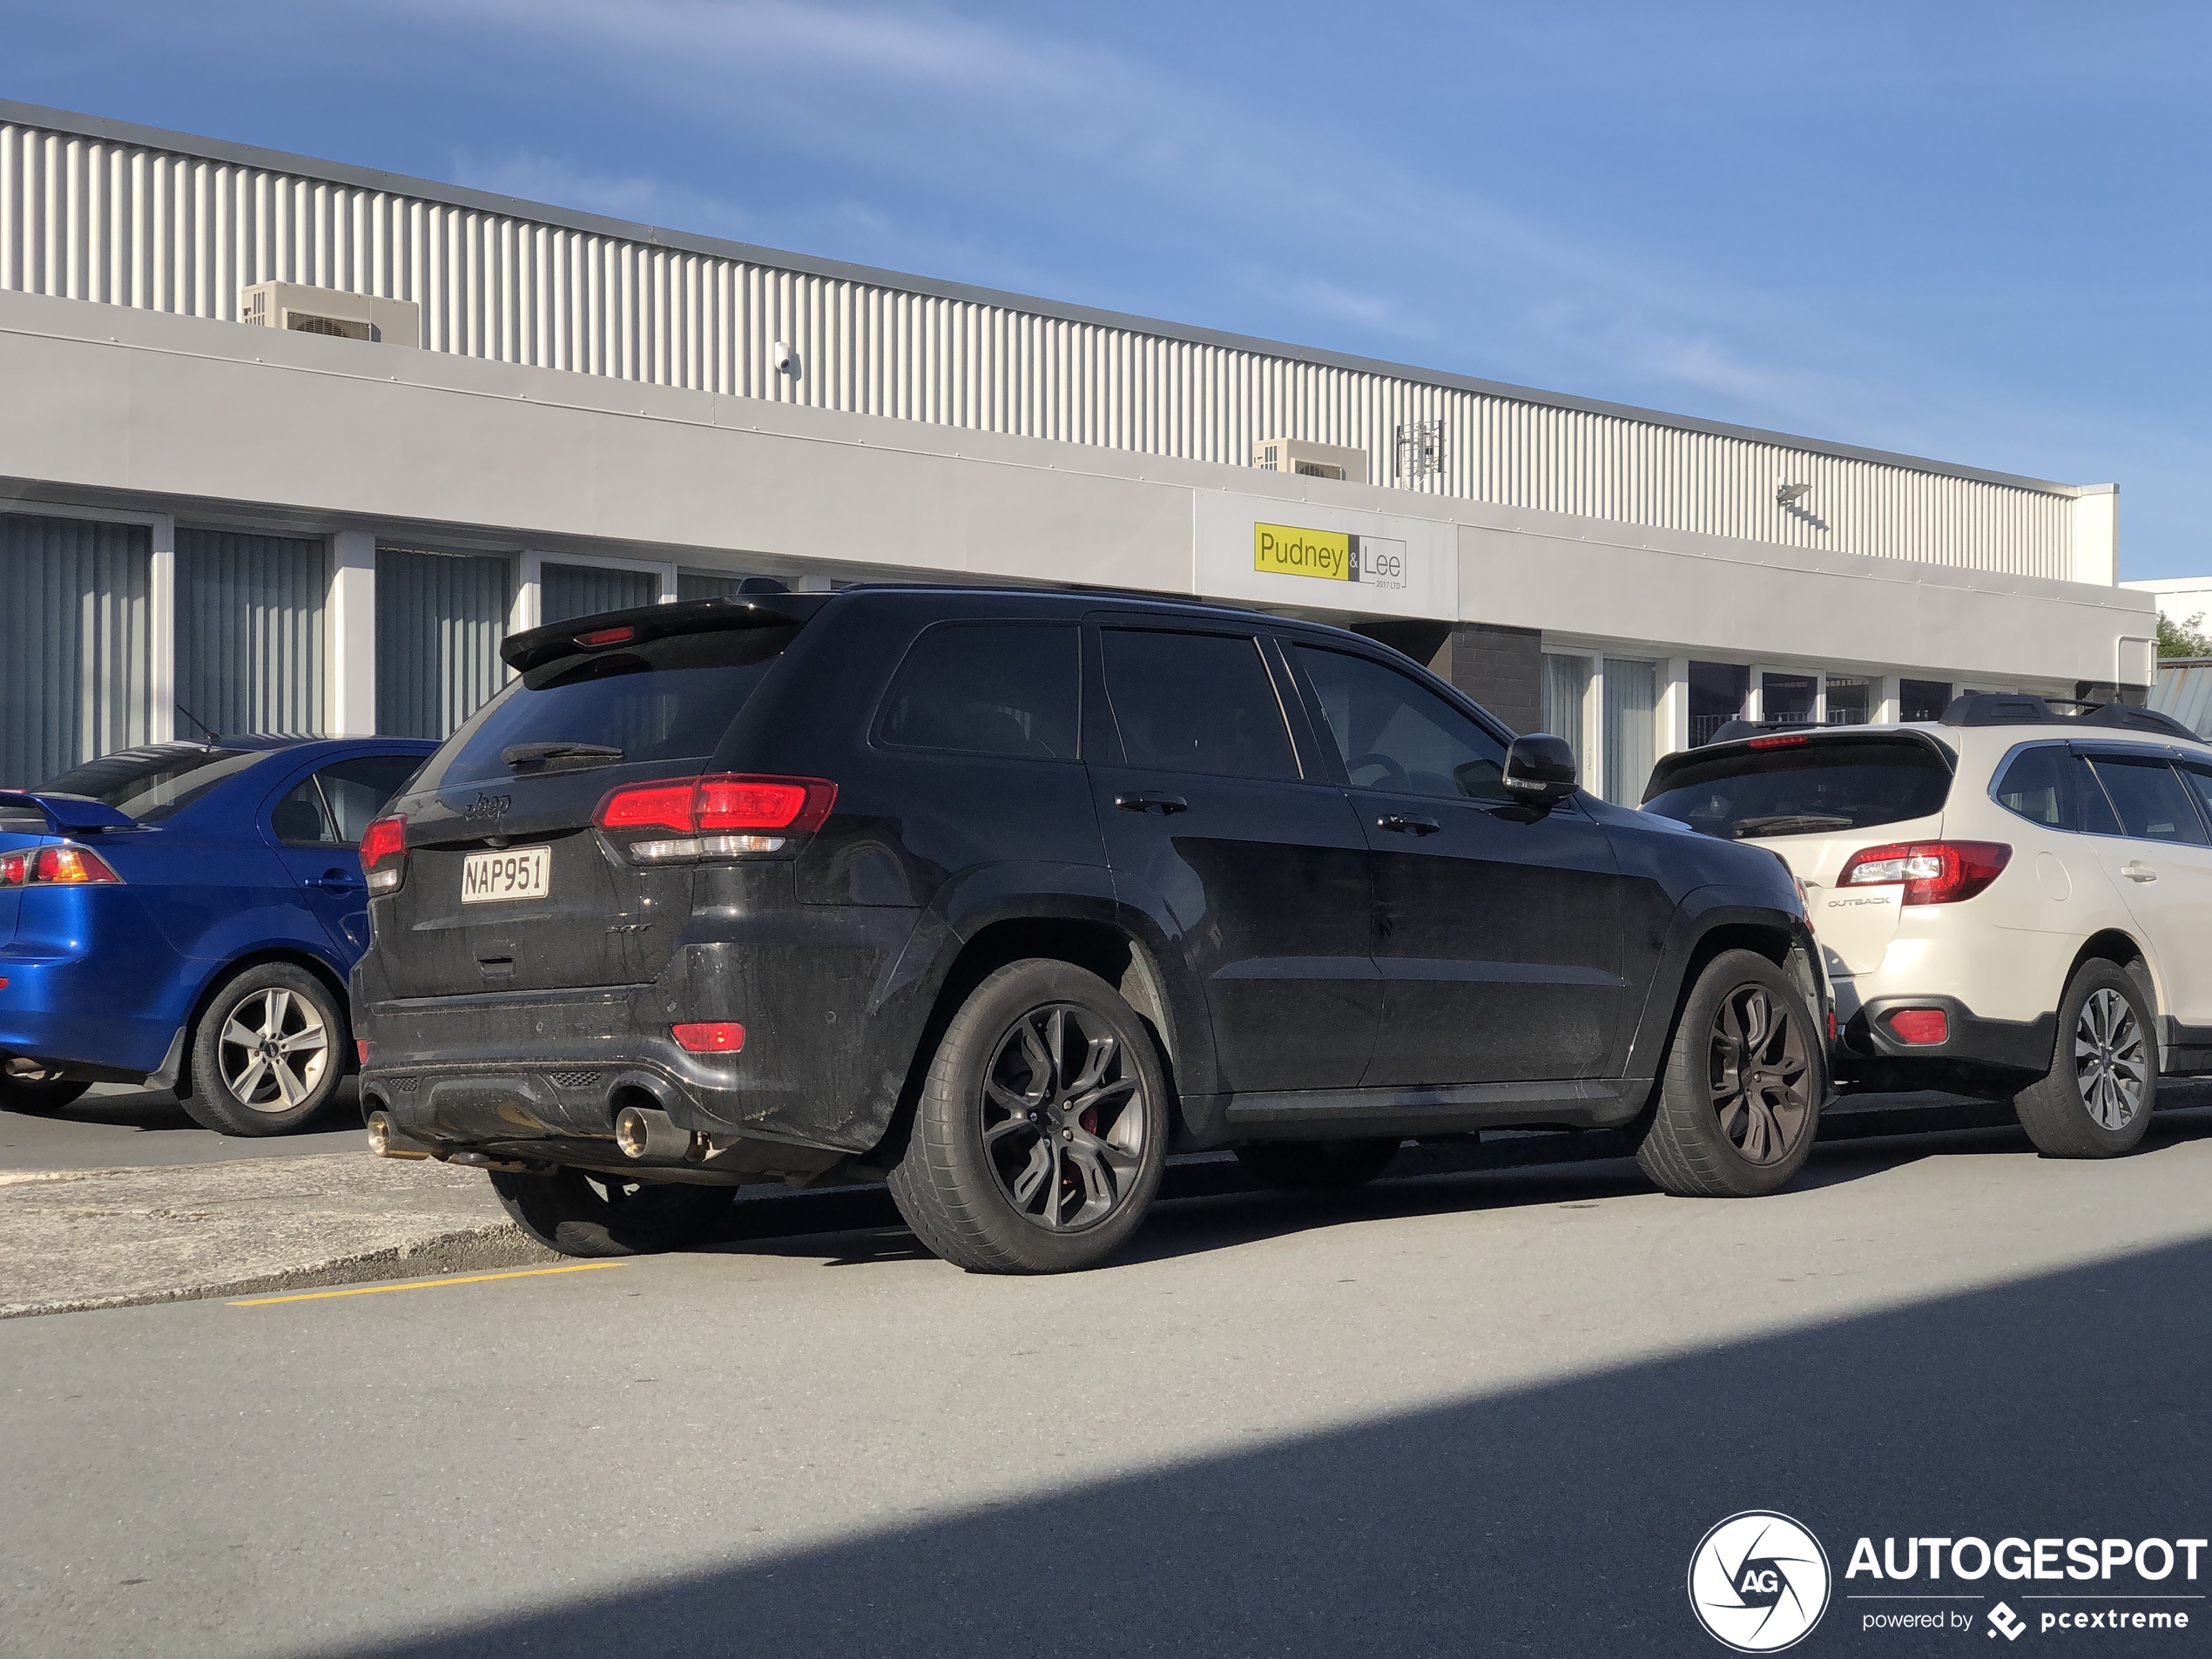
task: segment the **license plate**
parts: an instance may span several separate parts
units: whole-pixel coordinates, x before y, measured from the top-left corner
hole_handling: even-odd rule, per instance
[[[470,854],[465,859],[462,876],[462,900],[463,903],[503,901],[546,897],[550,873],[550,849],[543,846]]]

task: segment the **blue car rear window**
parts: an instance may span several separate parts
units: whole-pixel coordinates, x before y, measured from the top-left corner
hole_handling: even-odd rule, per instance
[[[68,771],[40,786],[37,792],[75,795],[97,799],[145,824],[171,816],[231,776],[268,757],[267,750],[242,751],[185,745],[165,745],[117,752]]]

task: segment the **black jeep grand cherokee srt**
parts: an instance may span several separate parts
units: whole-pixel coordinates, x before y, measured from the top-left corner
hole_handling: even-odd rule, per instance
[[[1826,1089],[1824,994],[1794,880],[1778,859],[1581,794],[1559,738],[1519,738],[1406,658],[1349,632],[1230,609],[1091,593],[885,587],[658,605],[539,628],[505,642],[517,678],[448,740],[363,843],[374,938],[353,981],[373,1137],[380,1150],[482,1165],[521,1225],[559,1251],[592,1256],[671,1246],[711,1230],[737,1184],[880,1177],[927,1246],[969,1270],[1043,1272],[1093,1264],[1139,1226],[1170,1150],[1232,1147],[1259,1179],[1281,1187],[1350,1186],[1379,1172],[1402,1139],[1503,1125],[1636,1126],[1644,1169],[1671,1192],[1716,1196],[1771,1191],[1804,1161]]]

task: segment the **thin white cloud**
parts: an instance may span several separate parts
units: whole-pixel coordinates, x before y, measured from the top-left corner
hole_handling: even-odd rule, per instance
[[[1893,331],[1864,334],[1836,315],[1817,290],[1747,285],[1723,260],[1684,265],[1603,226],[1516,214],[1486,195],[1467,165],[1396,150],[1371,118],[1288,118],[1256,94],[1055,34],[1049,22],[988,23],[939,6],[805,5],[781,1],[441,0],[435,15],[529,35],[569,54],[604,95],[678,111],[697,143],[659,171],[603,172],[536,152],[465,158],[470,181],[632,218],[1251,332],[1437,361],[1439,365],[1905,451],[2060,475],[2171,450],[2159,433],[2108,421],[2085,443],[2080,409],[2007,386],[1948,374]],[[753,186],[796,157],[838,185],[833,197],[762,204]],[[1211,294],[1230,314],[1190,315],[1192,293]]]
[[[652,226],[673,227],[742,240],[754,234],[748,215],[734,203],[665,179],[638,174],[621,176],[590,170],[564,158],[523,151],[488,156],[464,150],[455,154],[455,181],[476,188]]]

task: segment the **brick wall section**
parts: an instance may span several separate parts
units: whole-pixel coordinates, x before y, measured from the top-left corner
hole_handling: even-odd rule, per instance
[[[1453,624],[1449,637],[1432,666],[1440,674],[1519,733],[1542,730],[1541,633],[1536,631],[1471,623]]]

